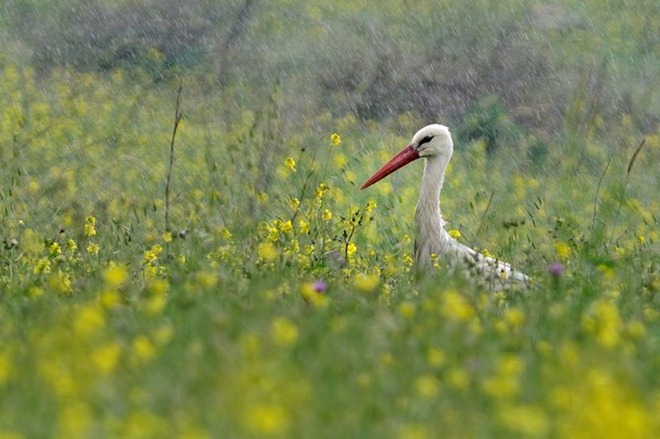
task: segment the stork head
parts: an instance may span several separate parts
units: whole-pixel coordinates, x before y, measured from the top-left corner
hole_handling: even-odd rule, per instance
[[[359,189],[364,189],[379,181],[407,164],[422,157],[429,159],[436,157],[441,157],[448,161],[452,155],[453,149],[453,142],[449,130],[446,126],[437,124],[431,124],[419,130],[413,137],[411,143],[396,155],[367,180],[362,185]]]

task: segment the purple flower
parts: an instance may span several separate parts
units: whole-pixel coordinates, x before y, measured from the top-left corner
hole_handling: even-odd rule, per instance
[[[327,290],[327,283],[321,280],[317,280],[312,283],[312,287],[313,291],[318,292],[316,293],[322,294],[326,292]]]
[[[563,264],[559,262],[555,262],[551,264],[550,264],[548,268],[548,271],[551,276],[556,277],[556,278],[561,277],[564,272],[565,268]]]

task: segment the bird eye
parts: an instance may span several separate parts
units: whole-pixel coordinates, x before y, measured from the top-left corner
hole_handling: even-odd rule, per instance
[[[425,137],[419,142],[418,147],[420,147],[424,144],[429,142],[435,137],[430,135]]]

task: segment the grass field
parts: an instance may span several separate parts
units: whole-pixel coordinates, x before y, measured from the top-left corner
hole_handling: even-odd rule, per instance
[[[0,239],[0,438],[400,438],[648,438],[660,436],[660,131],[651,105],[647,120],[633,111],[602,111],[577,87],[556,133],[518,131],[492,154],[486,138],[458,135],[441,202],[451,230],[464,243],[505,260],[534,278],[528,291],[492,293],[441,271],[434,278],[417,281],[413,274],[413,216],[422,164],[414,164],[363,192],[358,185],[406,143],[424,120],[407,110],[378,121],[327,111],[310,114],[288,112],[296,84],[274,82],[259,104],[240,106],[243,83],[217,91],[208,75],[180,74],[154,81],[148,70],[119,68],[102,72],[58,66],[45,73],[0,55]],[[182,120],[176,131],[169,199],[165,196],[177,92],[180,83]]]

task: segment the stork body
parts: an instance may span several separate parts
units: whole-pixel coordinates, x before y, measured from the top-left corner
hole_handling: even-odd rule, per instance
[[[513,270],[509,264],[483,255],[460,243],[450,236],[445,229],[440,207],[440,196],[446,169],[453,152],[453,142],[448,127],[434,123],[423,128],[414,135],[411,143],[387,163],[360,187],[363,189],[375,183],[398,169],[419,158],[426,158],[419,199],[415,213],[415,219],[417,231],[415,243],[415,260],[418,273],[428,273],[434,270],[434,254],[439,262],[453,270],[460,270],[469,277],[479,277],[497,288],[514,283],[524,283],[529,281],[528,277],[522,273]]]

